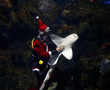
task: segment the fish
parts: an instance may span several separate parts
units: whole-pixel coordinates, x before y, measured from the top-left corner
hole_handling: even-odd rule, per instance
[[[77,34],[73,33],[69,35],[64,38],[54,34],[51,34],[50,37],[53,42],[57,47],[58,48],[62,46],[64,46],[64,51],[63,49],[62,53],[67,59],[71,59],[72,57],[72,53],[73,55],[72,51],[72,47],[73,43],[75,43],[78,39],[79,38]]]

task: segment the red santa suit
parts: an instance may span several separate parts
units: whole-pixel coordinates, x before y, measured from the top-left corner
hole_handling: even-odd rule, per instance
[[[33,51],[36,53],[34,55],[39,57],[35,58],[34,62],[35,60],[36,62],[36,63],[34,67],[33,65],[32,71],[39,71],[37,72],[47,69],[45,68],[48,63],[48,61],[51,55],[51,53],[48,48],[48,47],[45,42],[37,40],[35,40],[32,42],[33,46],[32,44]],[[41,61],[44,63],[40,64],[40,62]],[[38,61],[36,61],[36,60],[37,60]]]
[[[45,66],[44,67],[42,66],[45,65],[46,64],[47,64],[48,61],[51,55],[51,53],[48,48],[48,45],[46,45],[47,35],[46,37],[45,32],[48,32],[49,31],[49,27],[43,23],[41,19],[37,16],[36,19],[38,20],[39,28],[39,32],[38,30],[39,34],[37,35],[37,39],[36,40],[32,40],[32,47],[35,53],[35,55],[36,53],[38,57],[41,57],[39,59],[43,60],[44,64],[43,65],[40,65],[38,65],[38,66],[33,68],[33,71],[40,71],[39,66],[40,66],[44,68],[45,68]],[[39,63],[39,60],[38,61]]]
[[[36,39],[33,43],[33,47],[35,48],[33,48],[37,55],[41,57],[44,57],[49,58],[51,56],[49,54],[50,52],[47,45],[43,42],[42,41],[40,42],[37,40]]]

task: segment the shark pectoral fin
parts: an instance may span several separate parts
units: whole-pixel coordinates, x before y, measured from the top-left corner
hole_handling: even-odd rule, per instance
[[[72,48],[66,48],[62,53],[66,59],[71,60],[73,56]]]

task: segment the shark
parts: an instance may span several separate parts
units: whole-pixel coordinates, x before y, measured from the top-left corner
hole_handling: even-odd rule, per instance
[[[56,59],[53,63],[52,66],[53,64],[53,66],[57,64],[58,61],[60,56],[63,54],[63,55],[66,59],[67,60],[71,60],[73,56],[72,45],[73,47],[73,45],[78,39],[79,38],[77,34],[73,33],[65,37],[64,38],[54,34],[51,34],[50,37],[53,42],[57,47],[57,50],[58,48],[60,52],[61,51]],[[43,90],[45,87],[46,82],[50,79],[50,75],[51,75],[54,69],[52,68],[50,68],[47,73],[46,77],[45,77],[43,82],[39,90]]]

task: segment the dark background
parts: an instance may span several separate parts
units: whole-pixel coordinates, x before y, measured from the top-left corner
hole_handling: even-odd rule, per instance
[[[104,77],[104,79],[100,76],[101,75],[97,76],[100,61],[97,57],[103,54],[106,58],[110,58],[110,47],[108,44],[106,48],[102,48],[103,44],[110,43],[110,7],[109,5],[105,5],[103,4],[103,0],[101,1],[97,0],[93,0],[96,2],[90,4],[89,0],[77,0],[0,0],[0,90],[27,90],[30,88],[36,88],[37,83],[37,79],[35,75],[31,70],[31,65],[30,63],[32,51],[31,48],[31,41],[34,36],[33,35],[33,31],[37,31],[38,27],[35,18],[36,15],[40,16],[43,21],[49,26],[50,26],[53,31],[62,36],[65,36],[72,32],[75,32],[79,34],[81,38],[80,43],[81,43],[78,47],[80,48],[81,54],[80,59],[82,67],[83,65],[81,80],[82,80],[82,84],[85,88],[85,90],[94,90],[99,87],[102,88],[101,86],[105,79]],[[109,83],[109,80],[110,76],[108,74],[106,77]],[[89,33],[85,33],[86,30]],[[97,81],[97,77],[99,78]],[[106,86],[106,87],[110,86],[110,85]],[[108,72],[109,74],[109,69]]]

